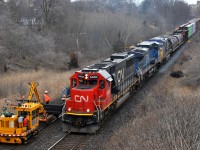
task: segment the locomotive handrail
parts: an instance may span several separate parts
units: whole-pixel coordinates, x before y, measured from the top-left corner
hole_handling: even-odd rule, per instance
[[[100,114],[102,111],[101,112],[100,107],[97,106],[95,102],[96,101],[93,101],[98,113],[98,123],[100,119]]]

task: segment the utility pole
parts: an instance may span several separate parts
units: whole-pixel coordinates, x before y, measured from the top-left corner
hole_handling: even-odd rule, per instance
[[[76,36],[76,41],[77,51],[77,55],[78,61],[77,59],[78,62],[78,66],[79,64],[79,58],[80,50],[79,37],[81,35],[86,35],[86,33],[84,32],[80,32],[82,33],[75,33],[65,35],[67,36]]]
[[[84,32],[80,33],[67,34],[66,36],[76,36],[76,41],[77,49],[80,50],[79,37],[81,35],[86,35],[86,33]]]

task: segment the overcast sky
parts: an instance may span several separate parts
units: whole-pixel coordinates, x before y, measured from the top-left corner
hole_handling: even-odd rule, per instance
[[[197,0],[185,0],[187,3],[192,4],[196,4],[197,2]]]
[[[190,4],[196,4],[197,2],[197,0],[183,0],[186,2]],[[135,0],[136,3],[139,3],[143,1],[144,0]],[[77,0],[71,0],[72,2],[75,1],[79,1]]]
[[[196,4],[197,2],[197,0],[183,0],[186,2],[190,4]],[[143,1],[144,0],[134,0],[138,3],[139,3]]]

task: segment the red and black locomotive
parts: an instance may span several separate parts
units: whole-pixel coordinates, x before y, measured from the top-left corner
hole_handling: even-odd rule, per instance
[[[135,73],[136,67],[134,63],[136,59],[133,54],[121,53],[116,54],[112,54],[110,58],[105,60],[101,63],[92,65],[85,68],[80,71],[75,72],[75,73],[70,79],[70,89],[71,97],[66,100],[66,112],[63,116],[63,127],[65,131],[82,132],[91,133],[96,132],[99,128],[100,124],[106,116],[120,105],[124,99],[128,97],[130,89],[134,84],[138,82],[138,77],[137,79]]]

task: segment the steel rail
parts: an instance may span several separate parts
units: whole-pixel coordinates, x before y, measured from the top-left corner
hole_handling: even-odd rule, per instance
[[[91,143],[91,141],[93,138],[93,136],[89,136],[89,137],[86,138],[86,137],[81,138],[84,140],[79,141],[75,146],[70,149],[71,150],[82,150],[87,146],[90,141]]]
[[[50,150],[51,150],[56,146],[64,139],[71,133],[69,132],[68,131],[65,135],[56,142],[49,148],[47,149]]]

